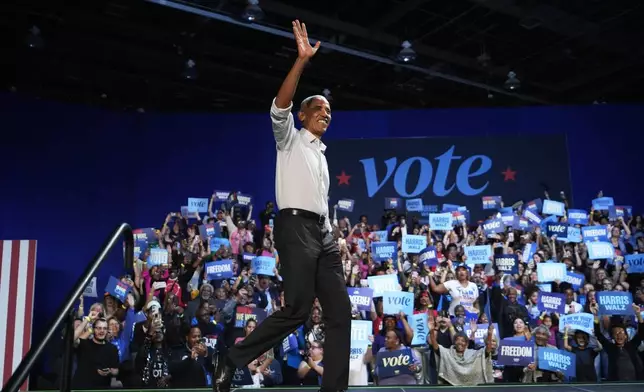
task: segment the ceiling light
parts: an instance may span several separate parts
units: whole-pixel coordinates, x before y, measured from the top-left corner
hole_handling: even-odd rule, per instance
[[[183,72],[182,71],[182,76],[186,79],[193,80],[197,78],[197,76],[196,63],[191,59],[189,59],[185,64],[185,68]]]
[[[508,74],[508,79],[505,81],[504,86],[506,89],[512,91],[517,90],[521,87],[521,83],[519,79],[517,77],[516,73],[512,71],[511,70]]]
[[[29,31],[29,33],[26,38],[26,43],[28,47],[36,49],[42,48],[44,44],[44,42],[40,33],[41,33],[40,29],[36,26],[32,26],[32,27]]]
[[[245,9],[242,15],[242,19],[243,19],[249,22],[254,22],[262,19],[264,15],[263,11],[259,5],[259,0],[248,0],[248,4]]]
[[[415,60],[416,58],[416,52],[412,49],[412,45],[409,41],[405,41],[401,44],[402,48],[399,53],[397,57],[398,61],[405,63],[411,62]]]

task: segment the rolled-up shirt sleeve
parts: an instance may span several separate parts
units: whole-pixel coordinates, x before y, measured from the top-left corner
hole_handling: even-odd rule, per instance
[[[287,108],[282,109],[277,107],[274,99],[272,103],[270,114],[275,141],[279,150],[287,150],[291,144],[296,132],[293,116],[291,112],[293,106],[292,101]]]

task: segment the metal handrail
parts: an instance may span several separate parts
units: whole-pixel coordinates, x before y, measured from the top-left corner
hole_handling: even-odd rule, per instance
[[[55,317],[46,330],[45,337],[36,345],[31,347],[3,388],[1,392],[18,392],[20,387],[27,378],[36,361],[62,325],[67,321],[65,336],[65,349],[63,359],[63,367],[61,375],[61,391],[67,392],[71,390],[73,339],[73,331],[74,319],[72,311],[75,303],[82,294],[111,249],[118,243],[120,236],[124,235],[125,249],[125,268],[132,268],[133,264],[134,240],[132,228],[128,223],[122,223],[111,235],[83,273],[72,291],[57,312]]]

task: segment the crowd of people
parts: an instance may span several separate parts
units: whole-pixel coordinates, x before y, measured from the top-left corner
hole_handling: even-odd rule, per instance
[[[426,384],[470,385],[505,382],[531,383],[625,381],[644,380],[644,274],[633,266],[642,260],[632,256],[644,253],[644,221],[629,211],[615,216],[606,209],[589,209],[585,222],[571,223],[566,197],[563,216],[543,214],[541,223],[522,218],[530,208],[538,216],[534,202],[488,210],[490,219],[508,222],[502,230],[489,233],[484,222],[455,221],[451,230],[435,230],[426,216],[393,209],[378,217],[360,216],[356,223],[340,215],[336,204],[331,222],[339,248],[347,289],[353,305],[352,318],[356,326],[368,324],[368,334],[352,331],[350,386]],[[77,389],[136,388],[187,388],[212,386],[215,354],[246,338],[265,317],[285,305],[278,251],[274,247],[272,227],[279,214],[270,201],[253,221],[253,208],[213,194],[207,213],[169,213],[161,226],[145,239],[137,238],[134,268],[119,277],[118,290],[105,294],[101,301],[85,305],[81,297],[74,334],[75,354],[73,385]],[[283,343],[236,372],[233,384],[246,387],[270,387],[282,385],[318,385],[324,372],[324,350],[326,343],[324,310],[317,300],[312,304],[309,320],[283,339]],[[605,231],[605,238],[563,238],[548,234],[547,222]],[[407,236],[424,237],[425,245],[418,253],[402,252]],[[608,242],[614,253],[609,257],[590,254],[591,242]],[[473,261],[472,246],[488,246],[492,252],[484,260]],[[394,252],[383,259],[377,244],[395,243]],[[553,264],[563,265],[565,276],[547,277]],[[631,302],[618,308],[609,305],[631,292]],[[391,312],[393,304],[407,306]]]

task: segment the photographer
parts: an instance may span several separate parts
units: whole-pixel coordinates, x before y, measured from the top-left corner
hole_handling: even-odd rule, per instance
[[[169,366],[170,354],[165,341],[165,329],[160,312],[154,313],[148,330],[145,336],[142,348],[137,354],[135,362],[135,373],[139,382],[139,386],[145,388],[165,388],[169,387],[171,376],[170,377]]]

